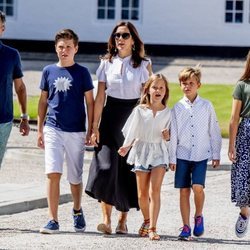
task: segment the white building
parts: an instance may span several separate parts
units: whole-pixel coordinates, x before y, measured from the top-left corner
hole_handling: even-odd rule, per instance
[[[250,0],[69,0],[0,0],[0,9],[7,13],[7,28],[3,38],[11,40],[20,40],[53,41],[55,33],[62,28],[72,28],[79,36],[81,43],[106,43],[111,31],[116,23],[121,19],[133,22],[137,28],[140,34],[142,39],[146,45],[161,46],[183,46],[224,47],[245,48],[250,47]]]

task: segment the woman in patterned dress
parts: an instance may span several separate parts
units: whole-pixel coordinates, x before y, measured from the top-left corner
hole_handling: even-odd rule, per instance
[[[235,227],[235,232],[237,236],[241,238],[246,234],[248,225],[250,212],[249,213],[250,199],[250,50],[247,56],[245,69],[243,74],[240,79],[237,83],[233,93],[232,111],[229,130],[229,147],[228,154],[229,158],[232,162],[231,181],[231,200],[236,203],[236,206],[240,208],[240,213],[237,220]]]

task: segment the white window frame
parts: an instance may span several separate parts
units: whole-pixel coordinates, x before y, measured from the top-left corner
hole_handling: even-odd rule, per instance
[[[245,4],[246,4],[244,0],[225,0],[225,15],[224,22],[230,24],[228,23],[235,24],[240,24],[244,23],[244,14]],[[233,6],[232,10],[228,10],[226,9],[226,5],[228,1],[232,1],[233,2]],[[241,10],[236,10],[236,2],[238,2],[238,1],[242,2],[243,6],[243,9]],[[232,21],[226,21],[226,14],[228,13],[232,14]],[[237,22],[236,19],[236,14],[241,14],[242,16],[242,20],[241,22]]]
[[[138,18],[137,20],[133,19],[122,19],[122,10],[124,9],[122,6],[122,0],[115,0],[115,7],[113,8],[115,12],[114,17],[114,19],[108,19],[107,17],[108,5],[107,7],[108,0],[106,0],[106,3],[104,8],[105,10],[105,18],[101,19],[102,18],[98,18],[98,10],[103,7],[99,7],[98,5],[98,0],[96,2],[96,20],[99,22],[112,22],[122,20],[131,21],[134,23],[143,21],[142,20],[142,0],[139,0],[139,6],[136,8],[132,7],[132,1],[130,0],[130,5],[128,9],[129,9],[129,15],[131,15],[133,9],[134,11],[134,9],[138,10]]]
[[[138,0],[138,7],[133,7],[132,4],[133,0],[128,0],[129,2],[129,6],[127,7],[122,7],[122,1],[124,0],[121,0],[121,10],[120,15],[121,19],[125,20],[134,21],[140,21],[140,15],[141,11],[140,10],[140,4],[141,2],[142,1]],[[127,10],[129,14],[129,15],[128,19],[122,18],[122,12],[123,10]],[[131,18],[132,14],[132,10],[133,11],[136,10],[138,11],[138,19],[133,19]]]
[[[97,11],[96,16],[97,20],[115,20],[116,18],[116,6],[117,2],[118,1],[114,0],[114,7],[108,6],[108,0],[105,0],[105,5],[106,6],[102,7],[98,5],[98,0],[97,1]],[[103,9],[105,13],[104,16],[104,18],[98,18],[98,11],[101,9]],[[114,12],[114,18],[112,19],[113,18],[108,18],[108,12],[109,10],[113,10]]]
[[[12,0],[12,3],[8,3],[7,4],[8,0],[2,0],[2,3],[0,3],[1,10],[5,13],[6,17],[14,17],[15,15],[15,6],[16,8],[15,0]],[[7,8],[10,7],[12,8],[12,15],[9,15],[7,11]]]

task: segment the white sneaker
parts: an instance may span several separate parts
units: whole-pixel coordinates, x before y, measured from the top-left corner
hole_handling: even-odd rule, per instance
[[[237,237],[241,238],[245,236],[247,232],[248,228],[249,219],[249,215],[248,217],[243,216],[240,214],[235,225],[235,232]]]

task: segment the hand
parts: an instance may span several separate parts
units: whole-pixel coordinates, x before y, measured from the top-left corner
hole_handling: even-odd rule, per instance
[[[42,149],[46,148],[45,147],[44,142],[44,137],[42,132],[38,132],[37,139],[37,146]]]
[[[92,145],[96,147],[98,147],[99,139],[100,136],[98,128],[94,128],[92,131],[91,137],[90,140]]]
[[[85,140],[85,145],[87,146],[91,146],[92,145],[91,140],[90,132],[87,132]]]
[[[162,136],[163,140],[169,141],[170,139],[170,131],[167,129],[163,129],[162,132]]]
[[[170,163],[169,166],[169,168],[172,170],[170,171],[175,171],[176,169],[176,164],[174,164]]]
[[[21,135],[24,136],[28,136],[30,129],[28,121],[28,119],[21,119],[20,123],[20,127],[19,130]]]
[[[119,148],[118,153],[120,155],[123,157],[126,155],[131,147],[132,146],[123,146]]]
[[[236,160],[236,152],[235,147],[229,147],[228,154],[229,160],[233,162],[233,164]]]
[[[220,160],[212,160],[212,167],[215,168],[219,167],[220,163]]]

